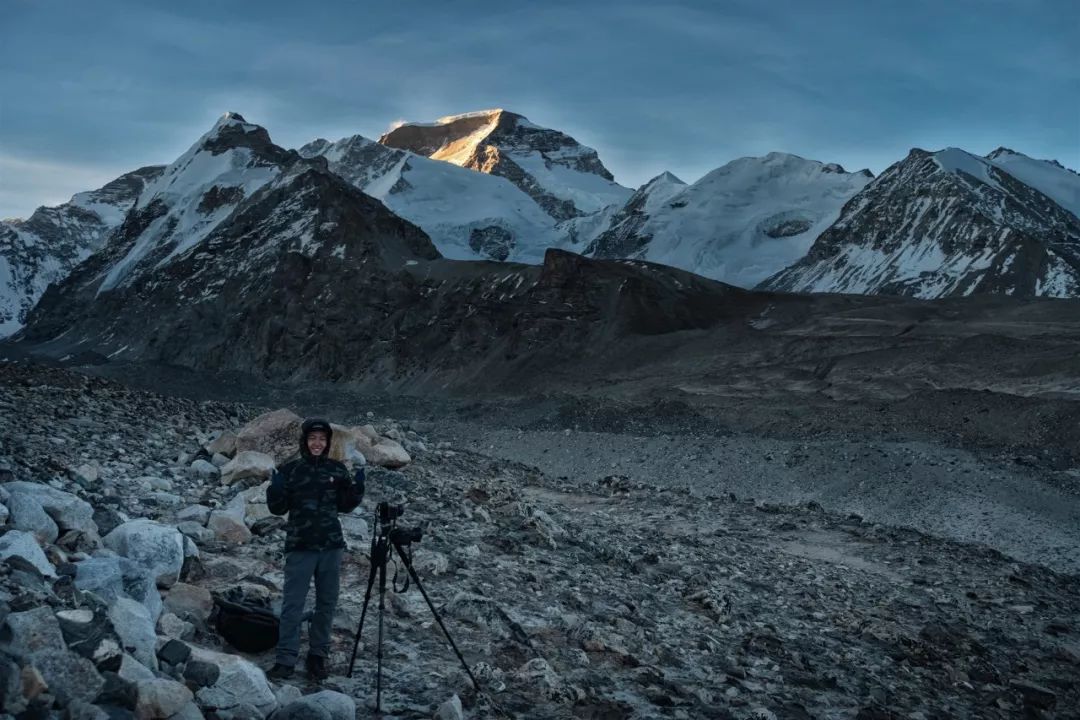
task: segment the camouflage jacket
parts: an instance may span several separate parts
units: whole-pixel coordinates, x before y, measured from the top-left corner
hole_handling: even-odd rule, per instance
[[[341,525],[336,514],[353,510],[362,498],[364,486],[364,470],[357,469],[355,478],[351,478],[345,465],[334,459],[308,456],[295,457],[274,470],[267,492],[267,506],[274,515],[288,515],[286,526],[285,552],[296,550],[322,550],[345,547]]]

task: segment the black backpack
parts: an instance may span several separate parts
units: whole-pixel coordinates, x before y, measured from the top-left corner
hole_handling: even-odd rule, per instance
[[[274,648],[278,642],[279,626],[279,619],[267,602],[244,597],[238,589],[234,588],[222,594],[215,594],[214,599],[218,609],[216,621],[216,629],[229,645],[243,652],[252,653],[260,653]]]

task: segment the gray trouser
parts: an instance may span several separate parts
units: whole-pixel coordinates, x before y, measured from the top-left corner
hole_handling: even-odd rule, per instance
[[[328,657],[333,616],[339,592],[339,574],[343,549],[332,549],[321,551],[297,550],[287,553],[284,571],[284,584],[276,662],[290,667],[296,664],[300,642],[300,627],[306,599],[313,576],[315,581],[315,608],[309,624],[309,655]]]

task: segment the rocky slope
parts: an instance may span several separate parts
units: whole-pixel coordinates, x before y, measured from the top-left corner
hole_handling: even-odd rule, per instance
[[[613,176],[603,165],[594,149],[582,145],[566,134],[530,123],[524,116],[501,109],[495,109],[445,117],[433,123],[404,123],[379,138],[382,144],[505,178],[528,195],[555,220],[562,221],[593,213],[609,205],[621,203],[631,192],[614,182]]]
[[[839,219],[819,236],[804,258],[760,284],[762,288],[787,291],[901,294],[927,298],[988,293],[1027,296],[1074,297],[1080,294],[1080,218],[1075,213],[1080,201],[1080,176],[1054,165],[1001,150],[984,159],[953,147],[932,154],[915,148],[906,159],[890,167],[846,204]]]
[[[125,215],[148,184],[153,182],[165,169],[161,166],[148,166],[126,174],[96,190],[76,194],[69,202],[59,206],[38,208],[29,219],[0,221],[0,337],[11,334],[21,327],[27,314],[50,283],[61,281],[75,266],[102,247],[108,235],[121,224]]]
[[[366,630],[354,678],[344,676],[367,576],[367,513],[377,500],[406,501],[405,523],[425,529],[415,553],[416,568],[484,691],[476,697],[415,589],[399,594],[388,589],[384,698],[389,717],[523,717],[717,718],[1076,717],[1080,587],[1076,578],[1008,559],[986,548],[957,544],[825,512],[816,504],[779,506],[714,493],[657,487],[618,475],[547,477],[535,468],[455,448],[440,440],[439,425],[371,419],[362,407],[334,420],[344,425],[374,421],[384,437],[398,439],[413,461],[393,472],[370,465],[366,509],[344,519],[350,546],[334,633],[331,678],[319,689],[304,680],[272,686],[261,673],[273,654],[245,655],[226,644],[215,629],[215,596],[230,587],[275,602],[281,589],[281,524],[261,504],[266,467],[240,461],[251,443],[272,454],[289,446],[287,413],[262,414],[258,407],[160,397],[61,370],[9,363],[0,365],[3,533],[0,537],[1,692],[7,712],[87,717],[276,718],[365,716],[373,697],[374,627]]]

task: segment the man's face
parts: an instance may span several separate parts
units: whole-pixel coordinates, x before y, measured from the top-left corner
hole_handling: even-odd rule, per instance
[[[307,447],[312,456],[318,456],[322,455],[326,449],[327,445],[327,434],[323,431],[312,431],[307,436]]]

